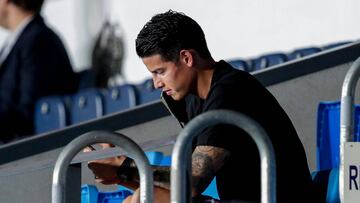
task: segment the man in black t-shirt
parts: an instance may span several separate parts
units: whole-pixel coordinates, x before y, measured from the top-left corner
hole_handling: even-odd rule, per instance
[[[138,34],[136,41],[136,50],[138,55],[152,74],[155,87],[163,90],[163,101],[171,112],[179,121],[182,126],[201,113],[217,109],[227,109],[240,112],[252,118],[263,126],[274,146],[277,170],[277,202],[320,202],[320,194],[317,194],[309,172],[305,151],[289,118],[276,100],[267,89],[260,84],[253,76],[245,72],[233,69],[230,65],[223,61],[216,62],[212,57],[207,47],[203,31],[195,21],[186,15],[172,11],[168,11],[153,17]],[[228,125],[218,125],[204,129],[194,142],[192,158],[192,196],[197,199],[215,176],[217,177],[217,185],[221,201],[260,201],[260,163],[259,154],[255,144],[250,137],[242,130],[236,127]],[[97,161],[89,163],[89,168],[96,174],[98,182],[103,183],[110,181],[132,187],[136,186],[138,175],[129,170],[135,166],[129,158],[121,157],[116,157],[111,160],[113,171],[121,172],[121,174],[114,175],[116,180],[109,178],[102,168],[106,161]],[[166,169],[154,168],[156,189],[155,190],[155,198],[160,202],[169,202],[168,194],[169,184],[159,175],[159,171],[165,173]],[[136,202],[138,198],[136,194],[134,199],[127,199],[128,202]],[[122,177],[127,177],[125,181]]]

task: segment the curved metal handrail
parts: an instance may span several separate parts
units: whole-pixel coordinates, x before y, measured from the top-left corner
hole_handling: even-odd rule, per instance
[[[228,110],[215,110],[204,113],[198,116],[186,125],[179,135],[174,147],[172,155],[171,174],[171,203],[187,203],[191,202],[190,192],[185,187],[189,185],[191,177],[191,144],[194,137],[205,128],[209,126],[221,123],[227,124],[231,124],[243,129],[245,131],[253,138],[259,150],[261,163],[261,202],[267,202],[276,203],[276,167],[274,150],[270,140],[263,128],[256,122],[250,118],[242,114]]]
[[[340,111],[340,160],[339,183],[339,191],[341,202],[344,202],[344,190],[345,186],[344,179],[344,146],[345,142],[353,141],[354,117],[355,101],[354,103],[356,85],[360,76],[360,56],[352,65],[348,71],[345,77],[342,88],[341,104]]]
[[[93,131],[82,135],[75,139],[71,142],[63,149],[58,158],[55,165],[53,174],[52,193],[52,203],[65,203],[65,196],[66,176],[68,167],[71,161],[75,155],[89,145],[99,143],[110,143],[118,146],[125,150],[134,160],[137,166],[139,171],[140,181],[140,199],[141,203],[147,202],[152,203],[153,201],[153,174],[149,162],[144,153],[138,145],[133,141],[129,138],[122,134],[102,131]]]

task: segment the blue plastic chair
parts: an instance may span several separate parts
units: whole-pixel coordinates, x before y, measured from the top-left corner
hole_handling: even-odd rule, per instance
[[[228,60],[227,62],[234,68],[240,70],[247,71],[249,70],[248,63],[244,60],[237,59],[235,60]]]
[[[313,172],[312,175],[313,180],[317,185],[321,187],[321,190],[325,192],[326,203],[340,203],[339,186],[339,168],[335,168],[331,169]]]
[[[252,66],[251,71],[255,71],[266,68],[272,66],[280,64],[285,62],[288,60],[286,55],[282,53],[273,53],[275,54],[270,54],[262,56],[259,57],[259,58],[252,60],[251,65],[252,63]]]
[[[100,90],[96,89],[88,89],[79,92],[72,97],[71,112],[70,122],[71,124],[75,124],[92,119],[98,118],[102,116],[103,114],[103,99]]]
[[[52,96],[48,97],[45,97],[40,99],[36,102],[35,109],[35,113],[34,117],[35,123],[35,133],[38,133],[37,134],[46,132],[63,128],[67,125],[65,102],[64,104],[64,102],[60,96]]]
[[[81,203],[117,203],[121,202],[128,196],[132,194],[133,193],[128,190],[120,190],[109,192],[99,192],[95,185],[87,185],[87,184],[82,186],[81,191]]]
[[[313,47],[308,47],[310,48],[306,48],[298,49],[294,50],[293,52],[288,55],[288,59],[291,60],[297,59],[303,57],[311,55],[316,53],[321,52],[321,48]]]
[[[158,100],[160,99],[161,91],[160,89],[155,89],[153,84],[153,80],[151,79],[147,79],[142,83],[138,85],[137,86],[137,93],[138,103],[139,105],[147,103]]]
[[[159,165],[161,164],[164,157],[163,153],[162,152],[152,151],[148,151],[150,152],[145,152],[146,155],[151,165]],[[169,164],[168,166],[170,166]]]
[[[125,84],[127,85],[123,85],[110,88],[105,92],[104,93],[104,115],[127,109],[131,108],[135,106],[136,106],[136,91],[134,86],[133,85]]]
[[[318,170],[324,170],[339,167],[339,161],[340,129],[340,101],[334,102],[321,102],[318,107],[317,124],[317,166]],[[359,120],[360,114],[360,106],[355,106],[355,121],[354,138],[356,142],[360,140],[359,130],[360,126]]]

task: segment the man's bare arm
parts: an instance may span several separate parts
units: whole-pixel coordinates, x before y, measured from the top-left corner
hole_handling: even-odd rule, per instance
[[[197,146],[194,151],[192,155],[192,195],[195,196],[200,195],[201,193],[211,181],[214,177],[217,171],[223,166],[230,154],[230,152],[222,148],[210,146]]]
[[[192,155],[192,195],[195,196],[200,195],[201,193],[211,181],[214,177],[217,171],[223,166],[230,154],[230,152],[222,148],[210,146],[197,146],[194,151]],[[154,185],[163,188],[170,190],[170,168],[161,166],[153,166],[154,178]],[[135,163],[133,163],[130,168],[126,169],[127,172],[124,174],[132,174],[128,177],[127,177],[125,182],[139,182],[139,178],[137,170]]]
[[[226,150],[221,148],[209,146],[199,146],[195,148],[192,157],[192,192],[193,196],[199,195],[211,181],[217,172],[224,164],[230,153]],[[106,159],[93,161],[89,163],[89,168],[94,172],[97,182],[105,184],[121,184],[130,188],[134,189],[139,186],[139,177],[137,168],[134,162],[130,164],[123,165],[124,158],[120,156]],[[154,185],[166,189],[170,189],[170,168],[161,166],[153,166],[154,176]],[[121,169],[121,174],[117,173],[119,166]]]

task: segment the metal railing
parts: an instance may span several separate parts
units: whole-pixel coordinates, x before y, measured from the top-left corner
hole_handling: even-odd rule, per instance
[[[215,110],[204,113],[198,116],[186,125],[179,135],[173,149],[171,169],[171,203],[187,203],[191,202],[191,197],[190,190],[186,188],[191,181],[191,163],[192,141],[197,134],[207,127],[213,125],[221,123],[234,125],[246,131],[252,138],[255,142],[259,150],[261,165],[261,203],[276,203],[276,167],[274,150],[270,140],[263,128],[255,121],[245,115],[228,110]]]
[[[340,198],[341,202],[344,202],[344,191],[345,187],[344,182],[344,144],[354,140],[353,135],[354,125],[355,93],[356,85],[360,76],[360,56],[352,65],[348,71],[345,77],[342,88],[341,104],[340,111],[340,160],[339,183],[339,190]]]
[[[101,143],[110,143],[115,145],[121,148],[126,151],[135,162],[137,166],[139,171],[140,181],[140,202],[143,203],[147,202],[152,203],[153,201],[153,174],[148,160],[145,154],[138,145],[129,138],[124,135],[118,133],[114,133],[102,131],[93,131],[82,135],[75,139],[71,142],[63,149],[58,158],[55,165],[53,174],[52,191],[52,203],[66,203],[65,197],[66,197],[65,191],[67,171],[72,159],[77,153],[81,151],[87,146],[92,144]]]

